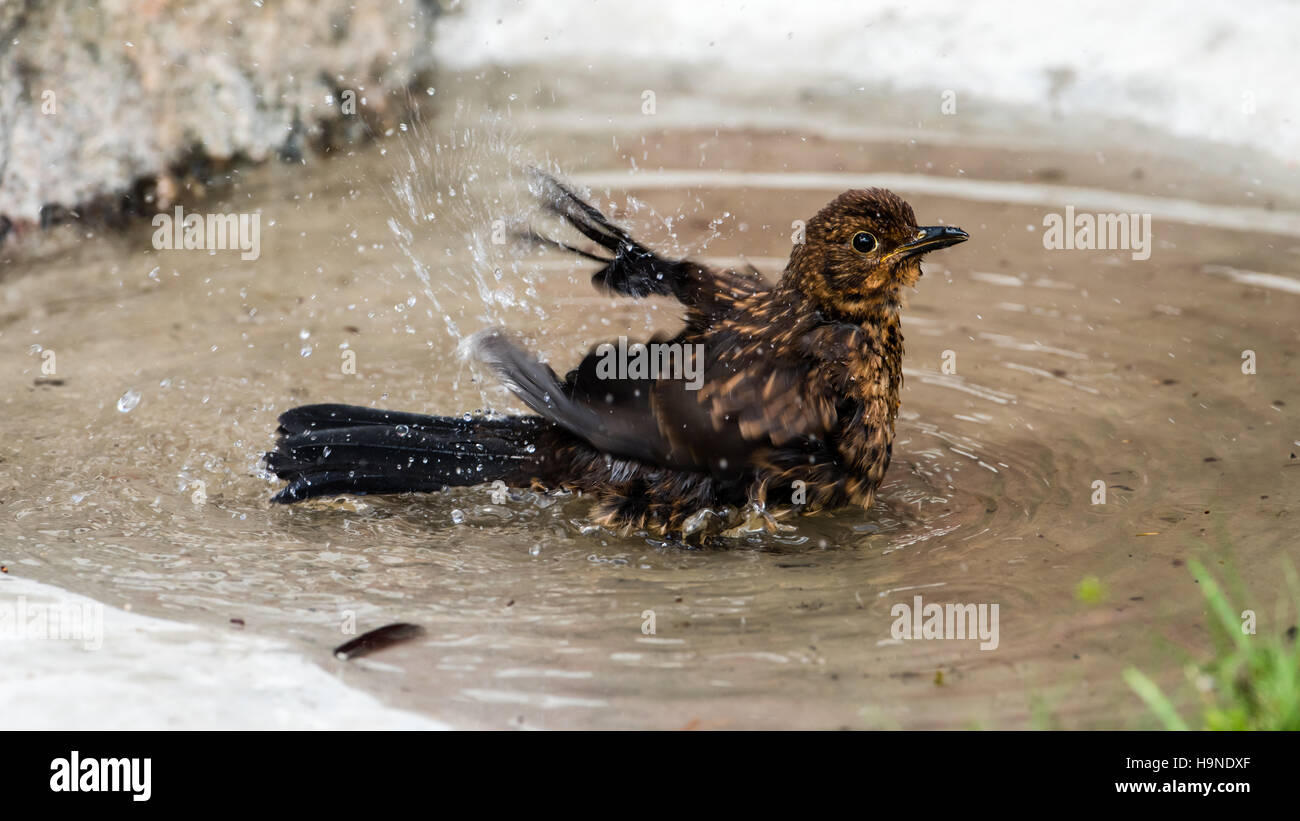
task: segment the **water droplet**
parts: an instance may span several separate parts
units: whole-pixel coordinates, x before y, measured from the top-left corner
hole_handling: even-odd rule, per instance
[[[124,413],[128,413],[136,408],[141,401],[142,395],[137,389],[129,389],[117,402],[116,406],[118,411]]]
[[[453,509],[451,513],[451,519],[454,524],[461,524],[464,522],[466,517],[464,512],[459,509]]]

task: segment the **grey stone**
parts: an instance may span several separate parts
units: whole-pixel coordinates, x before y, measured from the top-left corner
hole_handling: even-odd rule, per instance
[[[165,207],[176,186],[168,170],[187,157],[259,161],[278,155],[293,160],[310,146],[342,142],[364,133],[372,122],[401,114],[411,87],[433,70],[432,40],[437,4],[415,0],[355,4],[346,0],[99,0],[10,0],[0,4],[0,226],[30,224],[51,211],[128,193],[143,180],[157,179],[157,205]],[[356,114],[343,113],[343,90],[355,94]]]

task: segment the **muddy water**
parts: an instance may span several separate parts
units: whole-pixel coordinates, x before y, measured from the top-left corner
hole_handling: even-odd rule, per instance
[[[149,614],[276,637],[382,700],[464,727],[1139,727],[1148,719],[1119,676],[1132,663],[1177,686],[1186,653],[1207,647],[1200,596],[1184,564],[1197,556],[1239,575],[1260,613],[1273,612],[1282,556],[1295,556],[1297,374],[1300,238],[1224,228],[1261,205],[1237,166],[1190,184],[1180,160],[1048,145],[999,149],[984,140],[905,141],[774,127],[632,126],[598,118],[541,117],[527,113],[470,131],[473,116],[431,113],[418,128],[308,170],[261,167],[202,209],[262,213],[262,256],[247,262],[230,252],[154,251],[147,224],[120,236],[85,235],[68,251],[4,266],[0,312],[0,562],[16,573]],[[590,291],[584,266],[554,257],[514,260],[490,242],[493,221],[522,213],[509,164],[532,156],[601,183],[596,195],[654,244],[726,263],[743,256],[774,276],[789,250],[791,220],[806,218],[837,192],[823,177],[888,172],[955,179],[952,191],[896,186],[924,221],[962,225],[973,241],[935,256],[905,312],[907,377],[893,466],[875,509],[801,520],[793,533],[742,540],[729,550],[687,551],[588,527],[583,500],[514,492],[502,505],[482,486],[426,497],[348,499],[281,509],[266,503],[275,486],[257,467],[281,411],[308,401],[338,401],[444,414],[521,408],[456,351],[460,338],[492,323],[519,328],[562,369],[597,341],[674,325],[671,304],[607,299]],[[1131,194],[1223,204],[1218,227],[1155,218],[1151,260],[1135,262],[1128,251],[1045,251],[1041,238],[1044,205],[997,201],[965,180],[1082,186]],[[982,651],[974,641],[894,641],[893,604],[923,601],[999,605],[999,646]],[[329,657],[351,621],[361,630],[400,620],[424,625],[426,638],[347,665]],[[683,171],[680,186],[609,180],[631,167]],[[764,184],[746,184],[719,172],[768,171]],[[1100,583],[1100,601],[1075,595],[1090,576]],[[1268,207],[1285,218],[1297,205],[1273,194]],[[1254,351],[1257,373],[1242,373],[1244,350]]]

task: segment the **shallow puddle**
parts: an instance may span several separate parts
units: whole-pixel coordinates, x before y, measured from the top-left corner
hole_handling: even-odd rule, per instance
[[[1138,727],[1148,720],[1119,674],[1133,663],[1175,685],[1185,652],[1208,646],[1200,593],[1185,565],[1195,556],[1239,577],[1268,613],[1280,594],[1280,558],[1295,555],[1297,365],[1300,250],[1294,202],[1270,202],[1266,233],[1233,229],[1266,208],[1234,190],[1232,173],[1188,184],[1176,160],[1042,148],[995,149],[979,138],[913,142],[852,138],[829,128],[632,126],[592,116],[563,137],[564,107],[545,116],[518,114],[483,124],[476,111],[432,113],[408,132],[306,169],[259,167],[202,210],[261,210],[261,255],[153,250],[148,224],[118,236],[85,236],[66,252],[4,266],[0,312],[0,382],[6,402],[0,447],[0,560],[11,572],[150,615],[284,639],[332,672],[394,704],[461,727]],[[512,161],[553,160],[653,245],[732,265],[742,256],[775,277],[789,251],[791,221],[806,219],[856,176],[891,173],[922,221],[961,225],[973,240],[934,256],[904,315],[906,381],[893,465],[875,508],[799,520],[795,532],[740,540],[731,550],[684,550],[590,528],[583,499],[515,491],[501,504],[485,486],[423,497],[349,499],[283,508],[266,503],[276,486],[258,468],[280,412],[303,402],[336,401],[442,414],[522,408],[457,350],[462,337],[495,323],[519,329],[563,371],[594,343],[674,326],[673,305],[599,297],[588,285],[589,267],[557,256],[515,259],[490,242],[494,223],[521,215]],[[1135,261],[1129,251],[1045,251],[1042,240],[1044,205],[1034,199],[1057,183],[1156,199],[1151,260]],[[998,604],[1001,623],[996,650],[972,641],[893,640],[891,607],[919,595],[928,603]],[[329,650],[359,631],[402,620],[424,626],[425,637],[358,662],[335,662]],[[1178,221],[1184,201],[1209,203],[1210,225]],[[657,168],[677,172],[672,186],[647,183]],[[1243,373],[1244,351],[1253,352],[1256,373]],[[1040,192],[998,202],[999,191]]]

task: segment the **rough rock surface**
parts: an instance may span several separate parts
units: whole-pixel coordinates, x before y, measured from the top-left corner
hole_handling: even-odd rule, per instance
[[[159,199],[167,200],[166,172],[189,157],[261,160],[279,153],[293,158],[306,145],[331,143],[365,131],[367,118],[402,108],[409,88],[433,68],[432,39],[437,4],[415,0],[355,4],[346,0],[128,0],[8,0],[0,4],[0,227],[29,224],[54,210],[127,194],[143,180],[159,178]],[[355,114],[344,111],[343,101],[355,98]]]

